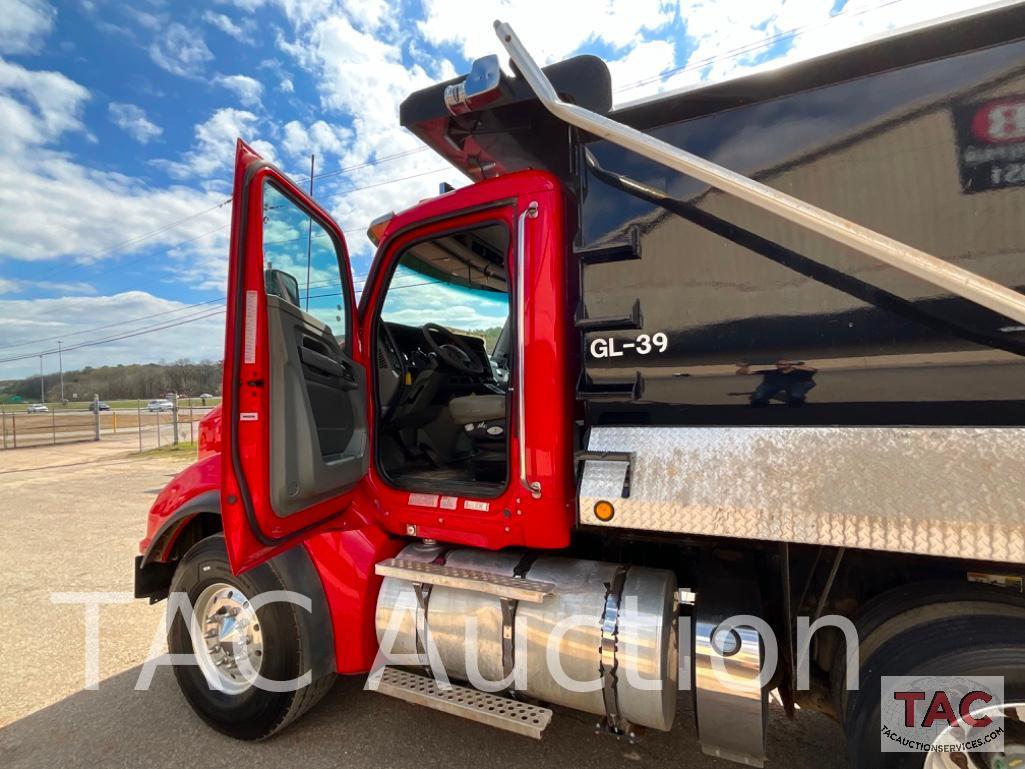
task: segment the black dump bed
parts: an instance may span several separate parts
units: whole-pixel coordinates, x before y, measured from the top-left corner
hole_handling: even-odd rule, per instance
[[[573,257],[580,262],[581,391],[592,424],[1025,424],[1025,327],[601,140],[579,135],[559,124],[521,89],[473,125],[460,118],[464,146],[472,146],[477,157],[460,156],[450,141],[442,151],[453,163],[477,175],[536,165],[562,175],[577,201],[579,226]],[[1012,288],[1025,289],[1025,8],[1017,6],[934,26],[788,67],[615,111],[613,118]],[[429,88],[404,106],[403,121],[438,149],[438,137],[454,126]],[[552,77],[560,93],[601,112],[600,76],[573,81],[572,66],[598,73],[593,61],[570,60],[562,82]],[[474,125],[489,126],[475,145]],[[433,108],[434,133],[424,129]]]

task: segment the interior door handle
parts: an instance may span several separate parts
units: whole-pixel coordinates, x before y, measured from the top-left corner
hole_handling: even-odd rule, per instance
[[[342,380],[343,389],[353,389],[356,385],[356,380],[351,370],[348,366],[325,355],[303,346],[301,350],[301,358],[304,363],[323,372]]]

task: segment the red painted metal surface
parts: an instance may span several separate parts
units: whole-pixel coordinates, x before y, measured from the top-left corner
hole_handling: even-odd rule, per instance
[[[365,485],[375,503],[379,522],[387,530],[403,536],[414,525],[417,536],[490,549],[509,547],[558,548],[568,546],[574,519],[575,485],[572,464],[573,383],[569,372],[577,370],[570,312],[573,305],[566,255],[567,241],[563,190],[553,175],[536,171],[524,171],[503,176],[444,194],[395,216],[388,227],[373,266],[360,304],[362,350],[372,350],[373,323],[387,288],[385,280],[406,244],[451,228],[489,221],[505,221],[513,236],[510,257],[510,285],[515,285],[516,218],[532,201],[538,204],[538,217],[527,221],[525,261],[526,308],[525,355],[527,361],[525,389],[528,477],[541,483],[541,499],[535,499],[520,485],[515,400],[512,405],[509,484],[498,497],[469,499],[473,507],[487,506],[487,510],[466,509],[467,498],[455,497],[455,509],[410,504],[411,493],[391,487],[373,464]]]
[[[378,647],[375,622],[376,604],[382,578],[374,574],[374,565],[380,561],[395,556],[407,542],[387,535],[371,518],[360,516],[359,522],[352,518],[353,528],[316,535],[305,541],[305,546],[320,576],[331,613],[335,644],[337,672],[344,674],[365,673],[371,669]],[[367,501],[364,495],[358,494],[352,506],[357,509],[365,506]]]
[[[237,148],[233,202],[225,340],[222,435],[222,487],[221,504],[227,552],[234,572],[241,572],[303,541],[294,534],[309,536],[340,524],[337,519],[352,498],[352,492],[338,495],[283,518],[274,513],[270,493],[269,350],[263,252],[263,183],[269,179],[296,200],[301,200],[344,247],[344,236],[325,211],[308,199],[297,186],[264,161],[241,140]],[[252,360],[247,361],[244,354],[236,355],[237,339],[247,333],[248,322],[256,322]],[[347,268],[339,278],[347,295],[344,306],[354,308],[351,273]],[[255,293],[252,309],[254,317],[245,319],[245,296]],[[349,328],[356,328],[355,309],[350,310]],[[235,413],[253,415],[247,420],[235,421]],[[339,260],[348,268],[348,255],[344,252]],[[232,383],[240,382],[237,393]]]
[[[362,514],[360,510],[374,509],[374,504],[363,494],[358,494],[351,507],[351,512],[336,530],[312,536],[304,544],[320,577],[331,613],[337,671],[346,675],[370,671],[377,650],[375,624],[376,602],[382,579],[374,573],[374,564],[396,555],[407,543],[403,540],[392,537],[378,526],[372,515]],[[181,506],[203,493],[220,489],[221,458],[215,452],[184,469],[162,490],[148,514],[146,537],[139,542],[140,553],[145,553],[154,537]],[[154,560],[168,560],[177,532],[189,521],[185,518],[176,529],[175,535],[162,544]]]
[[[181,471],[161,490],[148,513],[146,535],[139,543],[139,553],[145,554],[154,538],[168,520],[184,505],[200,495],[209,492],[220,492],[221,407],[217,406],[199,422],[198,461]],[[162,546],[165,553],[174,545],[173,537]],[[164,553],[156,553],[155,560],[164,560]]]
[[[199,421],[198,458],[202,460],[209,456],[219,454],[221,450],[221,435],[222,407],[218,405]]]
[[[161,490],[148,513],[146,535],[139,543],[139,554],[145,554],[154,538],[169,519],[184,505],[204,493],[220,491],[220,457],[216,454],[212,454],[187,467],[179,473]],[[161,547],[166,552],[173,544],[173,538]],[[164,552],[156,554],[155,560],[164,560]]]

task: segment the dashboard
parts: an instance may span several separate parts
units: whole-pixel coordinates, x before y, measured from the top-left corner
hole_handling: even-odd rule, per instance
[[[494,367],[482,339],[473,335],[454,334],[481,363],[481,373],[475,374],[459,371],[445,364],[429,346],[421,327],[381,321],[377,339],[376,362],[378,373],[380,403],[385,414],[395,406],[406,412],[414,397],[423,407],[425,395],[429,401],[446,400],[452,397],[474,393],[505,392],[496,381]],[[465,355],[451,344],[452,350],[460,355]]]

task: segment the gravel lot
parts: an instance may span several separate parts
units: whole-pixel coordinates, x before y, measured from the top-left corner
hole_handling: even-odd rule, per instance
[[[84,612],[81,606],[52,604],[52,592],[97,591],[131,594],[132,564],[148,507],[161,487],[189,459],[178,457],[128,455],[131,445],[107,440],[101,442],[0,452],[0,518],[5,528],[0,547],[0,767],[167,767],[198,766],[293,767],[372,767],[474,769],[481,767],[565,768],[573,766],[736,767],[700,755],[688,696],[682,696],[675,730],[671,734],[649,733],[635,746],[593,734],[594,717],[559,709],[540,744],[361,690],[362,680],[342,678],[323,702],[295,725],[265,744],[244,744],[221,737],[199,722],[182,700],[170,671],[161,669],[148,692],[133,689],[159,625],[163,607],[133,600],[101,609],[100,688],[84,691]],[[843,767],[841,734],[832,721],[805,711],[788,722],[776,708],[770,724],[770,765],[781,767]]]

